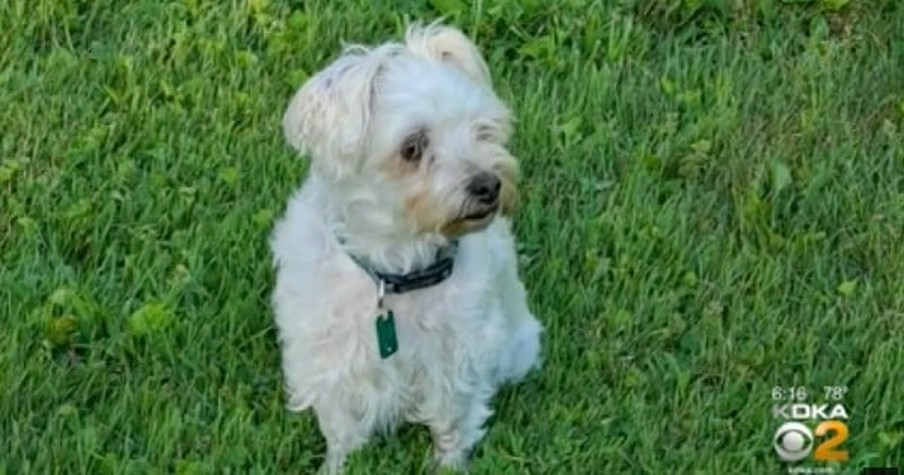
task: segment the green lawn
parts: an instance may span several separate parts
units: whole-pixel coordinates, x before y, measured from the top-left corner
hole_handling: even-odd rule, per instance
[[[856,473],[860,466],[904,465],[904,3],[899,0],[690,0],[577,2],[436,0],[430,4],[359,0],[351,7],[332,2],[96,1],[6,0],[0,8],[0,380],[0,473],[311,473],[325,450],[312,415],[286,412],[268,294],[273,282],[267,239],[273,223],[306,171],[281,136],[280,117],[295,86],[334,57],[344,41],[376,42],[400,35],[407,20],[443,15],[473,36],[488,58],[500,93],[519,117],[513,149],[522,161],[525,183],[516,226],[531,303],[545,325],[545,366],[522,385],[504,390],[473,465],[474,473],[671,474],[782,473],[771,439],[780,422],[772,416],[772,387],[806,386],[820,403],[824,385],[846,386],[850,461],[833,465],[837,473]],[[431,451],[426,429],[411,427],[368,446],[350,459],[349,473],[413,474],[426,468]]]

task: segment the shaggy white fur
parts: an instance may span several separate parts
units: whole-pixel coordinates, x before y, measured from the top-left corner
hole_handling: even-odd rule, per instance
[[[483,435],[491,397],[503,382],[519,379],[539,364],[541,326],[528,309],[524,286],[520,282],[508,215],[514,205],[518,166],[506,147],[510,132],[510,113],[493,92],[488,67],[472,42],[454,28],[437,25],[410,27],[404,43],[389,43],[375,48],[353,47],[299,88],[284,116],[286,140],[313,160],[308,179],[290,200],[285,215],[277,224],[271,241],[277,276],[272,298],[281,345],[283,369],[291,410],[313,409],[328,446],[323,472],[341,473],[346,456],[377,432],[391,430],[404,421],[429,425],[439,467],[463,468],[473,447]],[[398,344],[397,353],[382,359],[376,343],[377,283],[350,255],[383,273],[407,273],[432,264],[438,248],[453,239],[460,241],[452,275],[439,284],[405,293],[385,295],[384,308],[393,310]]]

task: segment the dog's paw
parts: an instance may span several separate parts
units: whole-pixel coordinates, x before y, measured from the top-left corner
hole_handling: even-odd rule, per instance
[[[434,465],[432,473],[436,475],[459,475],[468,473],[468,465],[469,457],[467,452],[460,451],[452,452],[442,452],[436,451],[434,459]]]
[[[341,462],[334,461],[327,459],[319,468],[316,475],[342,475],[344,472],[344,464]]]

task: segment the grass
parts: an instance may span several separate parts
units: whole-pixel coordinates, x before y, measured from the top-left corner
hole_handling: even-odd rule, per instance
[[[269,299],[272,276],[266,239],[275,220],[306,168],[283,141],[279,121],[292,89],[336,54],[342,41],[378,42],[399,35],[407,19],[446,17],[474,37],[488,58],[501,96],[512,105],[519,119],[513,148],[522,161],[525,179],[517,229],[531,304],[545,324],[545,369],[496,398],[496,413],[473,466],[475,473],[779,473],[785,469],[773,452],[772,387],[807,386],[813,402],[822,402],[824,385],[845,386],[851,461],[829,465],[839,473],[857,473],[860,466],[904,465],[904,6],[897,0],[744,1],[462,2],[358,2],[345,8],[328,2],[6,1],[0,21],[0,447],[0,473],[311,473],[325,448],[311,415],[285,411]],[[350,473],[415,473],[425,468],[430,453],[427,431],[413,427],[368,446],[350,460]]]

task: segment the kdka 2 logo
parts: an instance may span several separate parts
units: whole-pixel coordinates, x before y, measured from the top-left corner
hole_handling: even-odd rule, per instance
[[[783,422],[776,431],[773,440],[773,447],[780,460],[787,462],[797,462],[805,460],[812,455],[812,459],[817,462],[844,461],[849,460],[849,452],[842,446],[849,436],[848,419],[848,412],[841,400],[847,388],[826,386],[825,391],[829,402],[818,404],[807,403],[807,391],[803,388],[797,388],[785,393],[790,396],[777,398],[777,391],[773,390],[773,400],[785,399],[774,404],[772,409],[773,417]]]

